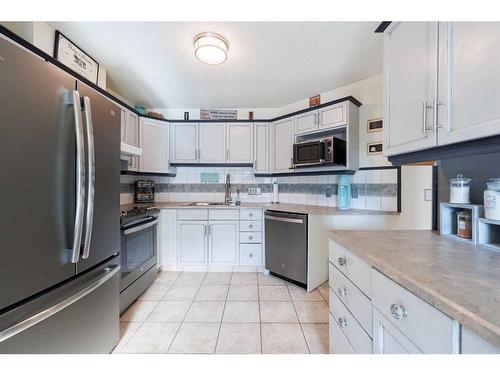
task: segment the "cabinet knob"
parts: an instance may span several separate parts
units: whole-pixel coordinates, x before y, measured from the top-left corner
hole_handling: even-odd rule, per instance
[[[345,297],[347,294],[347,290],[344,286],[343,288],[338,288],[338,292],[340,296]]]
[[[339,257],[338,260],[338,264],[339,266],[343,266],[346,265],[347,261],[346,262],[346,258],[342,257]]]
[[[251,236],[249,236],[249,240],[252,240],[253,237]]]
[[[253,254],[251,253],[249,253],[249,257],[252,258],[253,258]]]
[[[249,228],[253,228],[253,225],[251,224],[250,223]]]
[[[390,311],[392,316],[397,320],[407,317],[407,312],[403,305],[393,304],[390,307]]]
[[[253,213],[249,213],[249,217],[253,217]]]
[[[346,328],[348,326],[347,321],[345,318],[339,318],[338,321],[340,327],[342,328]]]

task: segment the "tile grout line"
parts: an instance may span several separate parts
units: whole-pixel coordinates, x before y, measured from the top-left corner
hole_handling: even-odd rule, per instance
[[[184,322],[186,317],[194,302],[200,290],[204,280],[205,280],[207,273],[205,273],[205,275],[199,286],[197,291],[193,297],[193,298],[181,322],[180,323],[178,328],[167,349],[166,353],[168,354],[180,330]],[[184,272],[185,271],[181,272],[184,273]]]
[[[263,347],[262,328],[262,320],[261,307],[260,302],[261,304],[260,297],[260,290],[259,275],[257,275],[257,296],[258,300],[259,316],[259,322],[260,336],[260,340],[261,354],[264,354]]]
[[[152,313],[156,308],[162,300],[161,298],[158,302],[153,300],[152,302],[156,302],[156,304],[149,314],[143,320],[139,322],[140,324],[132,335],[126,342],[118,353],[122,352],[128,344],[141,328],[143,326],[147,319]],[[180,273],[175,279],[168,289],[165,293],[166,296],[166,294],[173,286],[179,277]],[[136,299],[133,303],[134,304],[138,302],[140,300]],[[130,323],[135,321],[126,321],[126,323]],[[130,304],[129,308],[133,306],[131,305]]]
[[[223,320],[229,292],[233,275],[233,272],[231,272],[231,273],[228,286],[226,293],[226,297],[224,303],[223,311],[222,312],[221,319],[218,332],[213,354],[216,354],[216,351],[218,346]]]
[[[311,353],[311,351],[308,343],[303,329],[302,324],[299,317],[296,309],[294,299],[293,301],[292,296],[288,284],[287,286],[287,290],[290,296],[294,310],[296,314],[299,325],[300,328],[309,353],[310,355]]]

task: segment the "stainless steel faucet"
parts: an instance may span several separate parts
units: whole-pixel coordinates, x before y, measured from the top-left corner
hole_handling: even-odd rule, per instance
[[[231,192],[231,179],[230,174],[226,174],[225,189],[225,193],[224,204],[227,205],[231,205],[233,202]]]

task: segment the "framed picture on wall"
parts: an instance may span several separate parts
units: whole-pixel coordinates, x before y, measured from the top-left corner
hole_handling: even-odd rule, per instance
[[[372,155],[381,154],[383,151],[383,143],[381,142],[374,142],[372,143],[368,143],[367,146],[367,153],[368,155]]]
[[[367,125],[367,130],[369,133],[374,132],[381,132],[383,129],[383,120],[379,118],[380,119],[372,119],[368,120]]]
[[[57,30],[55,35],[54,54],[54,58],[91,82],[97,85],[99,70],[99,64],[89,55],[59,31]]]

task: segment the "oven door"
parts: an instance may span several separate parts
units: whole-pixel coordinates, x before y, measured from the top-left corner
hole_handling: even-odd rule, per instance
[[[293,149],[293,162],[294,166],[309,165],[316,165],[323,164],[325,160],[325,145],[323,141],[312,141],[299,143],[294,144]]]
[[[122,248],[121,261],[121,273],[120,292],[125,289],[145,272],[157,263],[157,233],[158,217],[154,216],[150,216],[140,220],[126,224],[121,229],[121,244]]]

